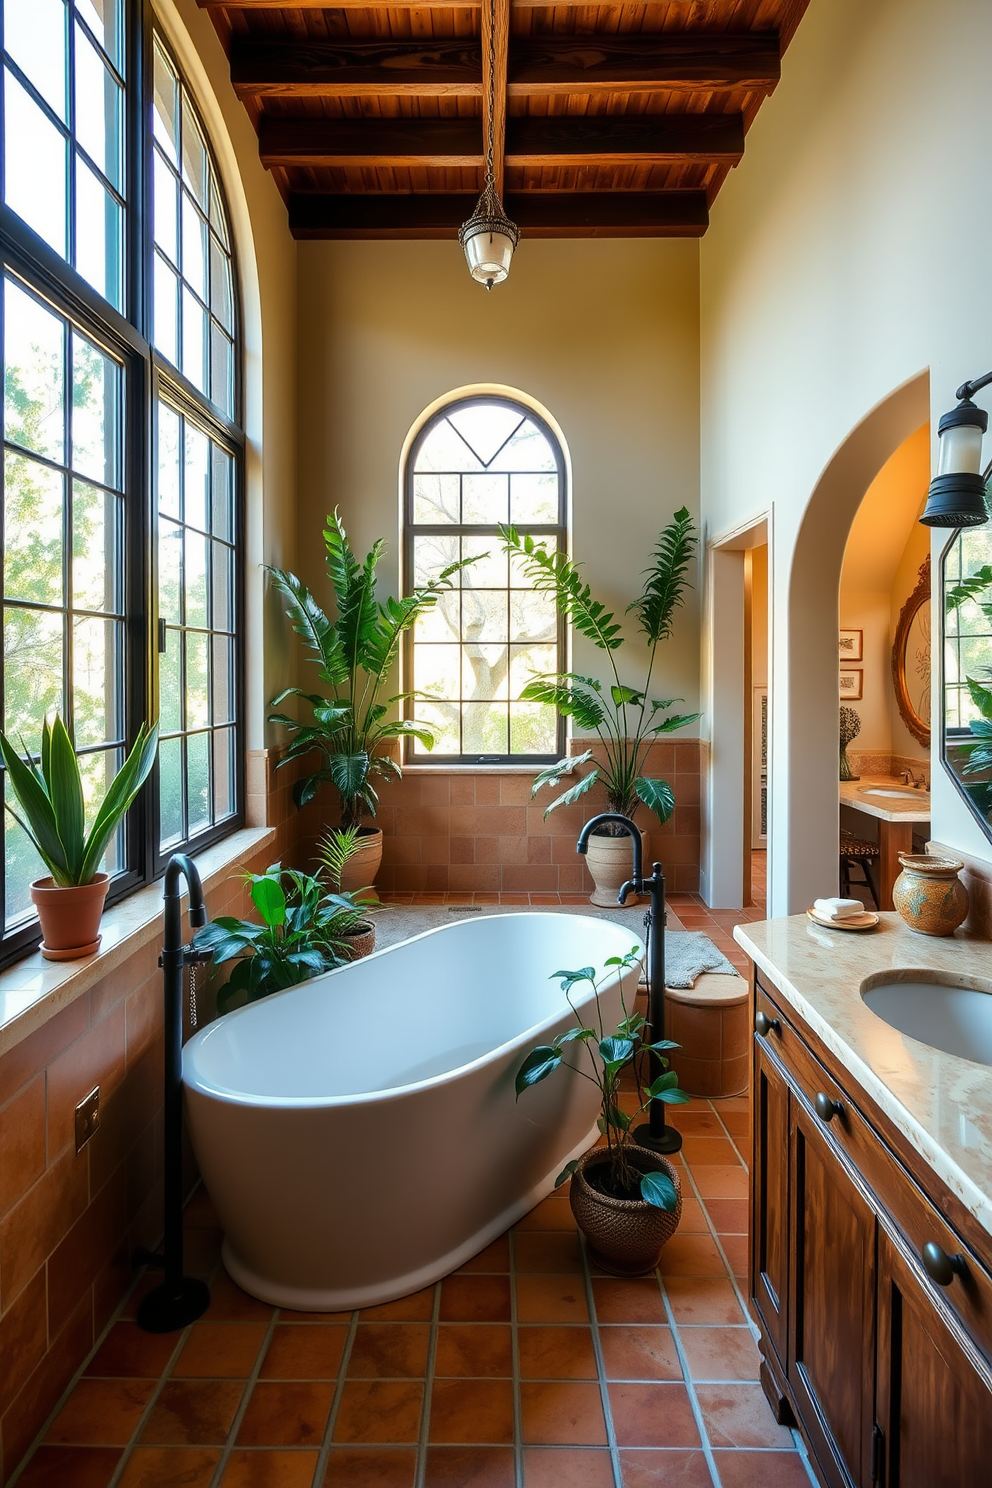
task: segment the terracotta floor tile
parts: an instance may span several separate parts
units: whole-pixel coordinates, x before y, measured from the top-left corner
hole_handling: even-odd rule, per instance
[[[725,1133],[719,1117],[706,1103],[694,1100],[690,1105],[666,1109],[666,1122],[682,1133],[683,1137],[694,1136],[708,1136],[725,1138]]]
[[[749,1236],[740,1234],[720,1235],[720,1241],[734,1276],[741,1280],[747,1279],[749,1266]]]
[[[575,1230],[577,1227],[567,1198],[559,1192],[545,1199],[519,1221],[515,1227],[515,1234],[535,1230]]]
[[[705,1135],[687,1134],[684,1139],[682,1150],[684,1160],[693,1168],[710,1165],[732,1165],[739,1161],[738,1154],[734,1146],[726,1136],[721,1134]]]
[[[274,1329],[261,1366],[260,1377],[266,1379],[326,1380],[336,1378],[349,1332],[348,1326],[343,1324],[305,1324],[279,1323]]]
[[[360,1323],[356,1329],[347,1369],[348,1378],[422,1378],[426,1371],[430,1333],[428,1324],[408,1323]]]
[[[501,1447],[471,1446],[438,1446],[429,1448],[426,1454],[424,1488],[515,1488],[516,1478],[513,1450]]]
[[[682,1380],[682,1373],[677,1351],[670,1328],[663,1326],[601,1326],[599,1336],[607,1380]]]
[[[510,1281],[508,1277],[489,1275],[456,1275],[445,1278],[442,1284],[439,1319],[446,1322],[509,1322],[511,1315]]]
[[[186,1274],[196,1276],[207,1281],[220,1259],[223,1236],[221,1231],[209,1229],[193,1229],[184,1234],[184,1260]]]
[[[435,1375],[439,1377],[508,1378],[512,1376],[512,1343],[510,1326],[505,1324],[442,1324],[438,1326],[435,1359]]]
[[[211,1285],[211,1298],[208,1316],[210,1321],[270,1321],[274,1311],[273,1307],[247,1294],[222,1270]]]
[[[132,1450],[117,1488],[208,1488],[221,1456],[220,1450],[215,1448],[188,1447],[139,1446]]]
[[[718,1114],[720,1119],[730,1136],[736,1141],[738,1146],[750,1140],[751,1125],[749,1113],[737,1111],[726,1111],[720,1110]]]
[[[692,1325],[740,1325],[746,1320],[730,1279],[687,1277],[666,1278],[665,1289],[674,1317],[679,1324]]]
[[[748,1201],[744,1199],[729,1199],[711,1198],[706,1201],[706,1211],[718,1233],[746,1235],[748,1228]]]
[[[591,1331],[588,1327],[522,1326],[518,1330],[519,1371],[521,1379],[563,1380],[568,1379],[597,1379],[597,1369]]]
[[[101,1447],[93,1448],[46,1446],[38,1447],[19,1480],[20,1488],[105,1488],[122,1455],[119,1449]]]
[[[686,1356],[691,1378],[696,1381],[758,1381],[760,1358],[749,1328],[711,1327],[686,1327],[681,1330],[681,1340]]]
[[[318,1457],[317,1451],[261,1450],[236,1450],[231,1451],[219,1488],[311,1488]]]
[[[685,1386],[681,1383],[609,1383],[608,1390],[616,1440],[620,1447],[697,1447],[701,1445],[699,1435]]]
[[[355,1314],[351,1311],[339,1312],[315,1312],[285,1308],[279,1308],[278,1313],[280,1322],[287,1323],[303,1323],[326,1324],[338,1322],[349,1323]]]
[[[417,1457],[416,1451],[405,1448],[360,1448],[334,1447],[330,1450],[323,1488],[413,1488],[416,1473]]]
[[[577,1445],[602,1446],[608,1444],[598,1384],[589,1383],[545,1383],[523,1382],[520,1386],[523,1442],[530,1445]]]
[[[715,1108],[722,1114],[726,1111],[750,1113],[750,1097],[746,1094],[723,1098],[713,1103]]]
[[[580,1323],[588,1320],[588,1309],[583,1278],[579,1275],[570,1276],[548,1275],[525,1275],[516,1277],[517,1317],[520,1322],[544,1323],[565,1322]]]
[[[509,1380],[439,1379],[434,1382],[430,1408],[429,1441],[435,1443],[513,1444],[513,1387]]]
[[[153,1380],[139,1380],[83,1378],[77,1384],[46,1435],[45,1442],[55,1445],[123,1446],[128,1443],[155,1388]]]
[[[422,1382],[390,1381],[349,1381],[344,1385],[333,1434],[336,1443],[400,1444],[413,1443],[418,1441],[424,1389]]]
[[[532,1231],[523,1233],[514,1238],[514,1264],[518,1273],[574,1273],[582,1271],[582,1254],[577,1232]]]
[[[712,1480],[703,1451],[666,1450],[626,1450],[619,1453],[624,1488],[711,1488]],[[749,1483],[748,1488],[768,1488],[760,1474]]]
[[[254,1386],[238,1431],[237,1444],[242,1447],[259,1446],[278,1446],[319,1447],[322,1442],[334,1396],[335,1386],[330,1382],[259,1382]]]
[[[748,1177],[746,1169],[740,1165],[703,1164],[695,1166],[692,1171],[692,1175],[700,1194],[704,1201],[709,1198],[746,1198],[748,1189]]]
[[[667,1324],[667,1316],[658,1284],[654,1278],[634,1278],[630,1279],[595,1277],[592,1282],[597,1319],[600,1324]]]
[[[683,1205],[682,1214],[679,1224],[679,1233],[709,1233],[709,1225],[701,1203],[693,1197],[687,1197],[683,1192]]]
[[[176,1348],[177,1338],[175,1334],[150,1334],[145,1332],[134,1322],[117,1322],[86,1369],[86,1375],[137,1378],[159,1378]]]
[[[581,1488],[615,1488],[611,1455],[607,1450],[592,1448],[528,1448],[523,1452],[524,1488]]]
[[[202,1321],[195,1324],[175,1366],[174,1375],[181,1378],[204,1377],[246,1378],[251,1372],[266,1334],[265,1325],[258,1323],[215,1323]]]
[[[459,1274],[474,1273],[478,1272],[485,1273],[489,1272],[504,1273],[509,1271],[509,1236],[503,1235],[459,1268]]]
[[[749,1447],[754,1448],[769,1447],[788,1449],[794,1444],[788,1428],[777,1426],[760,1384],[712,1384],[696,1386],[697,1396],[711,1444],[715,1448]]]
[[[795,1450],[786,1452],[715,1451],[714,1457],[720,1476],[722,1488],[752,1488],[757,1483],[763,1488],[811,1488],[811,1482],[801,1457]]]
[[[675,1275],[709,1276],[722,1277],[726,1275],[726,1268],[717,1248],[716,1243],[710,1234],[676,1233],[666,1244],[662,1252],[660,1268],[664,1276]]]
[[[361,1322],[382,1321],[430,1321],[433,1312],[434,1296],[433,1286],[386,1304],[360,1310],[359,1318]]]
[[[164,1385],[141,1432],[139,1440],[143,1443],[165,1445],[224,1445],[244,1391],[242,1381],[196,1380],[168,1380]]]

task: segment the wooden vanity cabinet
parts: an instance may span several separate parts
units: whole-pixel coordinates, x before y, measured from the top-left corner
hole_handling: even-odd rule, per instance
[[[940,1213],[946,1192],[919,1157],[909,1168],[906,1151],[894,1152],[879,1113],[822,1046],[770,986],[754,979],[755,1036],[753,1046],[750,1303],[762,1335],[762,1383],[779,1420],[800,1425],[823,1488],[985,1488],[992,1480],[992,1242],[979,1249],[980,1234],[963,1239]],[[923,1245],[937,1244],[956,1269],[938,1286],[924,1270]]]

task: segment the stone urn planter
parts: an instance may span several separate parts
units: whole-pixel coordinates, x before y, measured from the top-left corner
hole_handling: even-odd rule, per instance
[[[633,871],[633,846],[629,835],[612,836],[593,833],[588,840],[586,862],[596,886],[590,897],[590,902],[598,906],[616,909],[619,890],[624,883],[631,878]],[[642,902],[639,897],[632,894],[625,900],[628,907]],[[643,849],[646,854],[646,835],[642,830],[641,835]]]
[[[383,852],[383,833],[381,829],[362,827],[359,832],[361,847],[348,859],[341,872],[341,891],[352,892],[372,886],[381,864]]]
[[[99,928],[109,885],[109,875],[101,871],[87,884],[68,887],[57,886],[51,877],[40,878],[31,884],[30,895],[39,917],[43,937],[40,949],[44,958],[55,961],[67,961],[92,955],[97,951],[101,939]]]
[[[902,869],[893,886],[893,904],[909,927],[919,933],[934,936],[949,936],[967,917],[969,906],[968,891],[958,876],[964,865],[962,861],[925,854],[909,854],[899,853]]]
[[[682,1196],[678,1170],[663,1155],[631,1145],[627,1150],[628,1160],[640,1173],[659,1172],[666,1174],[676,1187],[677,1201],[674,1211],[661,1209],[640,1198],[625,1199],[613,1197],[598,1186],[598,1182],[609,1170],[610,1157],[606,1147],[595,1147],[581,1159],[572,1177],[569,1198],[573,1214],[589,1243],[591,1260],[603,1270],[615,1275],[634,1276],[648,1273],[657,1266],[664,1246],[677,1229],[682,1213]]]

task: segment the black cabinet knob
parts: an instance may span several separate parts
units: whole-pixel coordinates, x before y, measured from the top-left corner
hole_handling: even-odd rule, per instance
[[[922,1248],[922,1260],[924,1268],[931,1280],[942,1287],[950,1286],[956,1274],[964,1277],[966,1269],[964,1257],[959,1254],[950,1257],[937,1243],[929,1242]]]
[[[762,1037],[766,1037],[773,1031],[781,1037],[781,1025],[778,1019],[770,1018],[764,1011],[758,1011],[755,1016],[754,1026],[757,1033]]]
[[[816,1095],[814,1103],[817,1116],[825,1123],[829,1123],[834,1117],[843,1113],[843,1108],[841,1104],[833,1100],[821,1091]]]

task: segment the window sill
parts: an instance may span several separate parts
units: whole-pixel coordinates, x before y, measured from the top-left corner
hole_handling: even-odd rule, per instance
[[[101,925],[102,942],[98,953],[77,962],[47,962],[38,950],[0,972],[0,1057],[87,991],[146,945],[162,936],[162,884],[159,880],[139,890],[105,912]],[[239,830],[194,858],[206,893],[217,887],[241,863],[276,841],[273,828],[249,828]]]
[[[404,776],[442,776],[461,777],[475,775],[485,775],[496,776],[515,775],[534,776],[542,770],[549,767],[538,764],[512,765],[504,764],[433,765],[405,764],[401,767]],[[570,775],[575,772],[571,769],[562,773]]]

